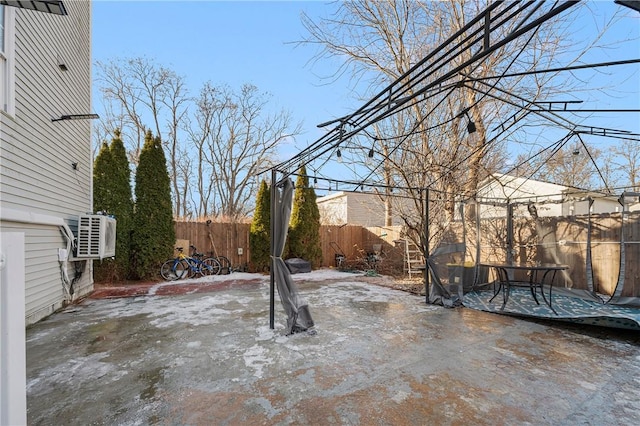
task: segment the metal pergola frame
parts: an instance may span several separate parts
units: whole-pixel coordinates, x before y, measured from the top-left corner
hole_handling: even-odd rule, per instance
[[[375,124],[420,102],[432,93],[449,93],[462,87],[477,91],[483,95],[513,105],[522,115],[515,114],[500,125],[503,131],[526,115],[533,113],[565,130],[571,135],[589,134],[624,139],[640,140],[640,135],[614,129],[578,125],[563,117],[561,112],[592,111],[567,107],[575,101],[547,102],[533,102],[508,94],[517,101],[505,98],[495,86],[500,79],[513,76],[640,63],[640,59],[633,59],[542,70],[532,70],[525,73],[504,73],[500,75],[478,78],[467,76],[462,71],[468,67],[472,67],[500,48],[523,36],[533,34],[542,24],[579,4],[575,1],[547,2],[539,1],[493,2],[463,27],[376,95],[351,114],[319,124],[318,127],[329,128],[328,132],[297,154],[271,168],[271,214],[272,268],[275,254],[273,248],[274,234],[273,219],[277,213],[275,206],[276,185],[294,174],[295,170],[329,154],[339,148],[342,143],[361,133],[368,134],[366,130]],[[385,186],[367,181],[383,163],[379,162],[365,178],[356,180],[330,179],[325,180],[352,184],[357,188]],[[425,269],[425,283],[428,303],[429,291],[429,229],[428,220],[425,220],[423,249],[427,265]],[[274,303],[275,286],[273,271],[270,280],[270,327],[274,329]],[[423,194],[423,213],[428,217],[430,188],[411,188]],[[464,52],[472,52],[471,57],[438,76],[444,67],[461,57]],[[497,31],[507,24],[515,24],[512,32],[497,40]],[[398,149],[409,135],[399,138],[393,150]],[[468,86],[468,82],[478,82],[487,89]],[[628,112],[640,112],[640,110],[614,110]],[[557,109],[556,104],[565,105]],[[486,80],[495,82],[490,85]]]

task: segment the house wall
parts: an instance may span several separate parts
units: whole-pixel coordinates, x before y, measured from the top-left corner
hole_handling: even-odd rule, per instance
[[[69,15],[63,16],[15,8],[15,113],[0,112],[1,128],[0,134],[2,166],[0,170],[0,223],[2,231],[25,232],[26,312],[27,324],[35,322],[62,306],[64,298],[61,264],[58,260],[58,249],[67,249],[67,242],[61,231],[61,224],[75,231],[77,215],[92,210],[91,178],[92,174],[91,121],[85,120],[51,122],[51,119],[66,114],[82,114],[91,113],[91,2],[64,2]],[[81,276],[75,284],[74,300],[92,290],[91,261],[70,262],[66,270],[71,279],[76,276],[76,265]],[[58,66],[59,59],[65,63],[69,70],[63,72]]]
[[[620,212],[622,208],[618,201],[606,198],[595,198],[591,207],[591,213],[594,214],[613,213]],[[563,215],[584,215],[589,213],[589,202],[586,200],[582,200],[578,201],[568,201],[564,203]]]
[[[539,217],[556,216],[563,215],[563,205],[559,203],[553,203],[553,201],[561,201],[562,197],[561,192],[566,188],[558,185],[505,175],[497,174],[483,185],[482,185],[479,191],[479,197],[488,201],[495,200],[500,203],[506,203],[508,198],[512,202],[522,202],[526,199],[530,198],[533,202],[542,202],[546,201],[549,203],[536,205]],[[490,217],[503,217],[506,213],[506,207],[484,204],[480,206],[481,217],[485,218]],[[514,216],[524,215],[528,215],[527,207],[524,205],[518,205],[515,209]]]
[[[377,195],[356,193],[349,193],[347,197],[347,223],[351,224],[355,224],[363,226],[383,226],[385,218],[385,209],[384,204]]]
[[[582,192],[569,191],[567,187],[551,183],[499,174],[495,174],[482,185],[479,191],[479,197],[485,202],[490,203],[481,205],[480,209],[483,218],[492,217],[502,217],[506,214],[504,206],[492,206],[490,202],[503,203],[509,201],[516,204],[513,216],[528,216],[528,210],[525,204],[529,201],[535,203],[539,217],[551,217],[581,215],[588,214],[590,208],[592,214],[613,213],[621,211],[621,206],[614,197],[602,197],[601,195]],[[593,203],[591,207],[585,198],[589,196],[593,197]],[[573,196],[581,199],[571,200]]]
[[[517,201],[521,199],[531,198],[534,202],[541,202],[547,200],[559,200],[562,198],[560,194],[566,189],[566,187],[546,182],[499,174],[494,174],[491,178],[487,179],[479,191],[480,196],[489,198],[500,199],[509,199],[513,201]]]
[[[317,203],[320,215],[320,223],[326,225],[342,225],[347,223],[348,217],[347,200],[346,193],[340,192],[342,193],[333,194],[329,196],[317,198]]]
[[[317,199],[321,223],[325,225],[343,225],[345,224],[367,226],[385,226],[385,205],[378,195],[369,193],[347,192],[338,192],[338,193],[323,197]],[[395,210],[392,219],[393,225],[401,225],[402,222]],[[398,200],[392,199],[393,204],[398,204]]]

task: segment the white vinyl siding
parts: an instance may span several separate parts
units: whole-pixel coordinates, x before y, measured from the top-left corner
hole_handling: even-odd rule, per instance
[[[2,226],[2,232],[19,231],[25,233],[25,296],[26,304],[25,309],[27,325],[34,323],[61,308],[65,298],[61,275],[62,271],[61,264],[58,260],[58,249],[67,247],[66,241],[62,236],[60,227],[55,225],[27,224],[21,222],[3,221]],[[81,274],[74,286],[74,300],[87,294],[93,289],[91,261],[83,261],[77,263],[67,262],[66,271],[71,281],[75,275],[75,264],[79,266]]]
[[[0,5],[0,24],[3,26],[0,29],[0,35],[2,38],[0,41],[0,111],[9,115],[13,115],[15,107],[15,89],[14,85],[15,79],[14,70],[15,70],[14,47],[15,42],[14,21],[14,8]]]
[[[348,223],[353,224],[359,224],[363,226],[383,226],[385,209],[383,203],[377,195],[371,194],[366,194],[352,193],[348,195]]]
[[[385,207],[379,196],[374,194],[340,192],[324,197],[318,198],[317,201],[322,224],[340,225],[345,224],[367,226],[384,226],[385,220]]]
[[[346,196],[338,194],[329,196],[318,198],[317,203],[320,215],[320,223],[326,225],[342,225],[347,223],[347,200]]]
[[[337,193],[318,198],[317,202],[320,214],[320,218],[321,224],[330,225],[340,225],[344,224],[357,225],[368,227],[385,226],[385,204],[377,194],[363,193],[337,192]],[[411,212],[413,208],[413,204],[410,200],[403,198],[392,198],[392,224],[400,227],[403,223],[399,215],[400,209],[406,212]]]
[[[596,200],[591,208],[591,214],[619,212],[621,207],[615,197],[602,198],[602,194],[594,194],[551,183],[530,179],[495,173],[482,184],[478,192],[479,198],[489,203],[494,202],[505,203],[507,199],[514,203],[521,203],[514,212],[514,216],[529,216],[525,203],[530,202],[536,204],[538,215],[542,217],[554,217],[587,214],[589,210],[588,202],[578,200],[585,200],[590,196]],[[489,204],[482,204],[480,210],[482,217],[505,216],[504,207],[495,207]]]
[[[58,225],[24,221],[15,217],[15,212],[61,220],[74,229],[77,216],[92,210],[91,177],[92,173],[91,122],[86,120],[52,122],[51,120],[65,114],[91,114],[91,2],[64,2],[69,15],[63,16],[22,9],[13,8],[15,27],[15,114],[1,114],[0,149],[0,208],[14,213],[2,218],[2,229],[25,232],[26,324],[38,321],[62,306],[64,295],[58,249],[67,247]],[[91,262],[82,261],[83,275],[76,285],[76,298],[92,290]],[[74,275],[74,264],[69,262],[68,273],[71,280]],[[63,61],[69,70],[63,72],[58,66],[59,61]],[[72,163],[79,164],[75,171]]]
[[[15,209],[35,210],[42,213],[61,215],[84,213],[91,210],[91,122],[87,120],[51,122],[52,118],[65,114],[91,113],[90,89],[91,85],[90,42],[90,2],[68,2],[68,17],[20,9],[16,10],[16,109],[15,120],[3,119],[3,158],[2,185],[3,205]],[[57,67],[57,57],[63,58],[70,70],[63,72]],[[85,22],[86,30],[81,32],[76,28],[80,22]],[[78,162],[78,170],[73,170],[71,164]]]

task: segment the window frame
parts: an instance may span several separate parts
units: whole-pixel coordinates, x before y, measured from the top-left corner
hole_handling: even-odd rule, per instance
[[[15,116],[15,8],[3,5],[2,6],[4,13],[3,38],[4,50],[0,50],[0,111],[11,116]]]

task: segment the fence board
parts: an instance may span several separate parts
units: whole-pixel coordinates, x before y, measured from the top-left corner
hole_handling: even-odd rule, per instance
[[[231,262],[234,267],[244,269],[247,267],[250,258],[249,247],[249,234],[250,224],[242,223],[217,223],[213,222],[208,225],[204,222],[175,222],[176,237],[179,239],[189,240],[190,244],[196,246],[199,252],[227,257]],[[238,254],[241,248],[242,254]]]
[[[514,220],[514,245],[516,261],[549,261],[568,264],[572,267],[559,284],[578,289],[586,289],[586,249],[588,222],[588,216],[540,218],[536,221],[522,219]],[[624,232],[626,254],[624,287],[622,297],[640,297],[640,212],[631,212],[622,217],[622,213],[592,215],[592,260],[594,275],[594,286],[597,292],[612,294],[619,276],[620,248],[621,233]],[[355,261],[364,257],[379,245],[387,262],[402,272],[403,253],[402,244],[395,244],[400,238],[400,227],[368,228],[356,225],[323,225],[320,229],[321,246],[323,255],[321,267],[336,266],[335,254],[344,254],[348,260]],[[213,252],[228,257],[234,266],[245,268],[250,264],[249,237],[250,224],[237,223],[175,222],[176,238],[187,240],[202,252]],[[479,239],[481,246],[481,260],[486,261],[505,261],[506,224],[504,218],[492,218],[481,221],[481,234],[478,238],[473,231],[469,233],[469,248]],[[210,231],[215,249],[208,238]],[[467,251],[475,256],[475,249]],[[240,247],[243,254],[237,254]]]

